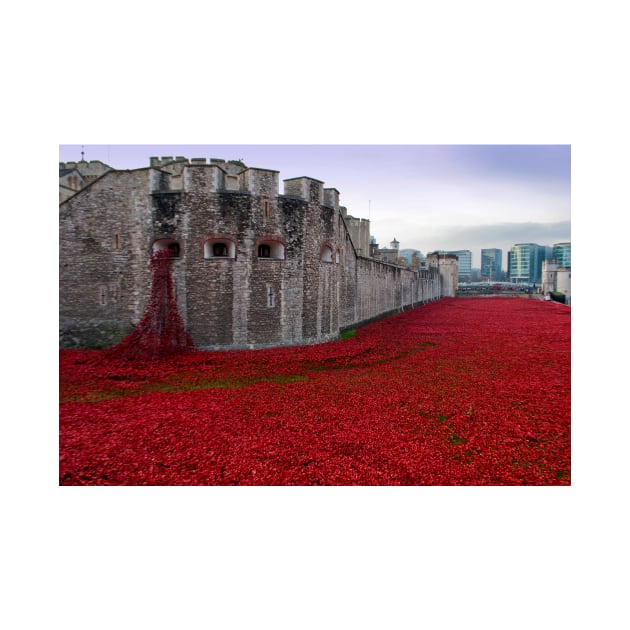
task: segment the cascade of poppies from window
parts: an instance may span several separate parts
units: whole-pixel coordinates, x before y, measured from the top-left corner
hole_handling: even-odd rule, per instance
[[[150,297],[144,315],[131,333],[107,352],[107,358],[126,360],[149,361],[187,352],[195,349],[194,343],[186,331],[174,296],[171,269],[172,252],[167,249],[154,252],[151,257],[150,266],[152,273],[152,284]]]

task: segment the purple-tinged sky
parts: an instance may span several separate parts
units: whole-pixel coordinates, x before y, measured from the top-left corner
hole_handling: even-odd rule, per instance
[[[507,252],[515,243],[530,242],[546,245],[570,240],[570,145],[234,145],[60,145],[60,161],[80,160],[82,150],[86,160],[100,160],[117,169],[130,169],[147,167],[151,156],[173,156],[239,159],[249,166],[279,170],[281,180],[304,175],[321,180],[340,191],[340,201],[351,215],[371,219],[371,232],[382,247],[396,237],[402,249],[411,248],[423,251],[469,249],[473,254],[473,266],[480,266],[480,249],[497,247],[503,249],[503,267],[507,267]]]

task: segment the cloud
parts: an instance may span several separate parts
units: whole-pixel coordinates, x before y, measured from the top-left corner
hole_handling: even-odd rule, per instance
[[[476,242],[482,241],[497,242],[527,243],[531,242],[543,245],[552,242],[559,242],[563,240],[570,240],[571,226],[571,221],[560,221],[556,222],[510,222],[471,226],[434,226],[434,236],[450,240],[456,240],[469,239]]]

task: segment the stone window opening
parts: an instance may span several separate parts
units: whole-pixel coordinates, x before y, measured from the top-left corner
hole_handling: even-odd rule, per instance
[[[333,250],[329,245],[323,244],[320,250],[320,260],[324,262],[333,263]]]
[[[234,241],[227,237],[216,236],[216,237],[207,238],[204,242],[203,247],[203,254],[205,259],[223,258],[234,259],[236,258],[236,245]]]
[[[284,260],[285,258],[285,244],[279,240],[275,240],[272,236],[268,239],[264,239],[258,242],[256,250],[259,259]]]
[[[107,289],[105,286],[101,286],[100,289],[100,304],[101,306],[105,306],[107,302]]]
[[[268,200],[263,201],[263,214],[265,218],[269,218],[270,214],[270,205]]]
[[[275,305],[275,293],[273,288],[271,285],[267,285],[267,307],[272,309]]]
[[[120,235],[117,233],[114,234],[113,249],[115,250],[119,250],[120,248]]]
[[[172,258],[180,258],[180,246],[179,242],[174,239],[168,239],[158,239],[153,243],[152,250],[153,252],[165,250],[169,251]]]

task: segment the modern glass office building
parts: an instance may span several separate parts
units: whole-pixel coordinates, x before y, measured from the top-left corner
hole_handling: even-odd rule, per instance
[[[502,279],[502,250],[495,248],[481,249],[481,279],[490,281]]]
[[[555,259],[560,267],[571,267],[571,242],[566,242],[564,243],[558,243],[553,245],[552,252],[552,258]]]
[[[508,276],[510,282],[521,283],[541,283],[542,263],[547,256],[547,247],[532,243],[530,243],[512,245],[508,258]]]
[[[469,250],[458,250],[454,251],[448,251],[444,253],[455,255],[458,257],[458,282],[468,282],[470,281],[472,266],[472,252]]]

